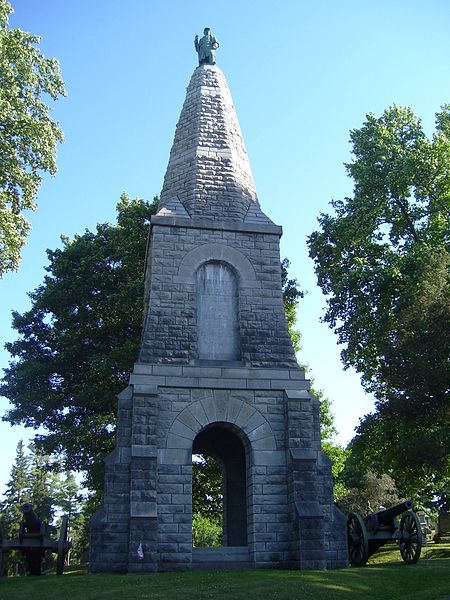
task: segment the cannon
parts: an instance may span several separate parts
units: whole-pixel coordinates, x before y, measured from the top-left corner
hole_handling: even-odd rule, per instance
[[[12,550],[20,550],[25,557],[29,575],[41,575],[41,570],[42,560],[46,551],[50,551],[57,554],[57,560],[56,571],[58,575],[62,575],[66,557],[71,547],[71,541],[67,538],[68,530],[68,516],[63,516],[61,522],[58,541],[51,539],[48,534],[48,526],[36,516],[31,503],[27,503],[22,506],[23,519],[20,525],[18,538],[11,540],[6,539],[3,525],[0,520],[0,575],[6,575],[7,554]]]
[[[416,514],[411,510],[412,502],[408,500],[390,508],[369,515],[363,519],[358,513],[350,513],[347,523],[348,550],[350,563],[356,566],[364,566],[369,558],[381,547],[390,542],[398,543],[401,556],[405,564],[413,564],[417,562],[420,556],[422,545],[422,534],[419,520]],[[403,514],[399,525],[395,519]]]

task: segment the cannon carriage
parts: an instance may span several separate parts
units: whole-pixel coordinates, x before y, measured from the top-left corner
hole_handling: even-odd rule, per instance
[[[411,501],[407,501],[387,509],[371,514],[363,518],[356,512],[350,514],[347,523],[348,550],[350,563],[356,566],[364,566],[369,558],[381,547],[388,543],[398,543],[401,556],[405,564],[413,564],[417,562],[420,556],[422,545],[422,533],[419,520],[415,512],[411,511],[412,505]],[[395,519],[402,514],[399,525]]]
[[[64,568],[66,557],[71,547],[71,542],[68,538],[68,517],[63,515],[59,531],[59,536],[57,540],[50,538],[47,524],[39,519],[34,512],[31,504],[27,503],[22,506],[23,520],[20,525],[18,538],[10,540],[6,538],[3,526],[0,520],[0,576],[6,575],[7,556],[11,550],[20,550],[25,557],[29,575],[41,575],[42,562],[45,552],[48,551],[57,554],[56,573],[62,576]]]

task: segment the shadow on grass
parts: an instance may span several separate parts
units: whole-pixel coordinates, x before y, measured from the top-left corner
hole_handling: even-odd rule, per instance
[[[0,600],[53,600],[61,596],[66,600],[178,600],[275,600],[409,600],[441,600],[450,595],[450,561],[447,549],[438,548],[437,554],[445,553],[446,558],[421,559],[417,565],[404,565],[401,560],[390,564],[371,564],[364,568],[349,568],[337,571],[307,571],[255,570],[251,571],[163,573],[143,575],[87,575],[85,569],[71,568],[61,577],[50,575],[34,578],[28,577],[4,579],[0,582]],[[384,558],[390,555],[386,552]]]

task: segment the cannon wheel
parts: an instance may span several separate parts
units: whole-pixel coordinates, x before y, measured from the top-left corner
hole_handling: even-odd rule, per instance
[[[400,551],[403,561],[407,564],[413,564],[418,561],[421,553],[422,543],[422,533],[420,523],[416,513],[409,511],[403,515],[400,524],[400,533],[401,537],[400,542]]]
[[[4,527],[2,522],[0,519],[0,577],[6,576],[7,572],[6,572],[8,552],[3,549],[3,543],[6,537]]]
[[[347,523],[347,533],[349,557],[351,564],[358,566],[364,566],[368,560],[369,554],[368,536],[364,521],[358,513],[350,513]]]
[[[68,540],[67,536],[68,530],[68,517],[64,516],[62,519],[60,529],[58,543],[57,558],[57,562],[56,571],[57,575],[62,575],[64,570],[65,559],[67,552],[67,544]]]

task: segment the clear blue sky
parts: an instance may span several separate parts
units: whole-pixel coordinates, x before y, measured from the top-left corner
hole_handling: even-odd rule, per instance
[[[197,63],[192,39],[209,25],[221,43],[216,57],[230,87],[247,148],[262,208],[274,222],[283,226],[282,254],[291,260],[291,273],[309,293],[299,306],[299,327],[303,333],[303,349],[299,361],[308,363],[316,383],[332,401],[341,443],[349,441],[360,417],[370,410],[371,402],[360,387],[358,374],[343,371],[334,334],[320,321],[324,304],[306,248],[306,236],[316,228],[318,212],[329,210],[329,200],[350,195],[353,187],[342,164],[350,159],[349,130],[361,126],[368,111],[380,115],[391,103],[412,106],[430,136],[434,129],[434,114],[450,97],[450,2],[446,0],[350,0],[334,1],[274,0],[210,2],[171,0],[95,0],[14,0],[11,25],[42,36],[41,47],[45,55],[59,58],[69,97],[56,102],[54,115],[64,129],[66,141],[58,151],[59,170],[55,178],[45,178],[38,199],[39,211],[29,215],[33,228],[20,270],[0,280],[0,344],[12,339],[11,310],[25,311],[29,306],[27,294],[41,283],[47,261],[45,249],[58,247],[60,233],[70,236],[94,228],[97,222],[115,221],[115,206],[122,192],[150,199],[160,192],[175,128],[189,79]],[[1,446],[0,491],[7,480],[19,438],[27,439],[30,431],[0,423]],[[0,348],[0,368],[8,365],[8,354]],[[0,413],[8,408],[5,400],[0,398]]]

